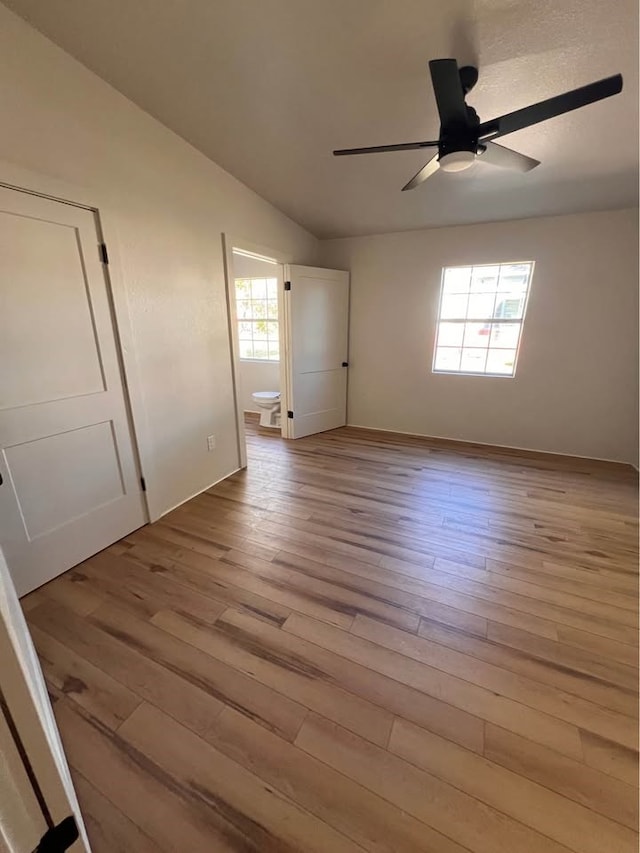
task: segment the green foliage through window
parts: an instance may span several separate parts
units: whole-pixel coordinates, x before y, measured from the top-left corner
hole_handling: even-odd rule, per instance
[[[243,278],[235,280],[236,302],[240,359],[279,361],[278,296],[277,278]]]

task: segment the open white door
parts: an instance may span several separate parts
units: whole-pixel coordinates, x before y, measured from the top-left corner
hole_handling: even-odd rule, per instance
[[[284,331],[285,339],[285,392],[282,416],[284,438],[298,438],[346,425],[349,304],[349,272],[294,265],[287,265],[285,269]]]
[[[137,469],[104,267],[99,253],[100,242],[93,211],[0,186],[0,428],[0,541],[18,594],[22,596],[147,522]]]
[[[48,832],[46,850],[90,851],[89,845],[37,656],[1,551],[0,553],[0,850],[10,853],[28,853],[35,850]],[[80,837],[74,832],[73,821]]]

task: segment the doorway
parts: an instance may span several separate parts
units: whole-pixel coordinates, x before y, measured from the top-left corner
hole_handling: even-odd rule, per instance
[[[349,330],[349,272],[291,264],[274,253],[224,238],[229,318],[238,433],[239,467],[247,466],[245,419],[260,420],[265,432],[277,433],[284,439],[295,439],[344,426],[347,421],[348,338]]]
[[[0,540],[18,595],[26,594],[146,523],[147,517],[125,387],[106,267],[96,211],[0,185],[0,443]]]
[[[235,310],[234,324],[237,334],[238,355],[237,366],[237,387],[243,419],[257,421],[262,429],[281,435],[282,429],[282,389],[283,385],[281,352],[284,348],[282,329],[282,295],[284,279],[283,265],[274,259],[235,248],[232,252],[233,266],[233,306]]]

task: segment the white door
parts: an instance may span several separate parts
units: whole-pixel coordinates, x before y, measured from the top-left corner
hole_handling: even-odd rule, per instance
[[[70,848],[51,845],[47,850],[68,849],[74,853],[88,853],[88,841],[37,656],[2,554],[0,549],[0,659],[2,663],[0,685],[0,851],[33,851],[46,833],[56,827],[60,830],[74,818],[80,836]]]
[[[128,418],[105,271],[100,258],[98,234],[93,211],[0,187],[0,478],[0,541],[19,596],[27,593],[145,523],[145,510],[134,454],[132,434]]]
[[[286,407],[282,412],[283,437],[297,438],[346,425],[349,304],[349,272],[294,265],[285,268],[285,276],[291,287],[285,291],[285,373],[286,387],[284,400]]]

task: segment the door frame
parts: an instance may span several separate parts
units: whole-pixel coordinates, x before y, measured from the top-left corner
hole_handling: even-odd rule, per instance
[[[247,458],[246,437],[244,425],[244,413],[240,396],[239,379],[239,370],[240,360],[233,269],[233,250],[236,249],[265,257],[281,265],[285,274],[287,265],[293,263],[293,258],[290,253],[255,243],[249,240],[222,232],[222,244],[230,351],[230,359],[234,400],[239,469],[247,468]],[[280,350],[281,413],[285,414],[287,410],[285,369],[286,361],[284,355],[286,344],[286,337],[284,333],[285,307],[284,291],[281,286],[278,295],[278,314]],[[282,417],[283,425],[282,436],[286,438],[286,418]]]
[[[152,447],[147,424],[139,365],[127,299],[124,269],[121,256],[121,243],[117,226],[117,218],[107,199],[100,193],[23,168],[7,161],[0,160],[0,186],[90,211],[94,216],[98,240],[107,244],[109,260],[103,267],[107,296],[110,308],[128,423],[131,436],[134,462],[139,480],[144,476],[146,484],[153,478]],[[148,524],[151,520],[146,490],[141,495],[145,519]]]

